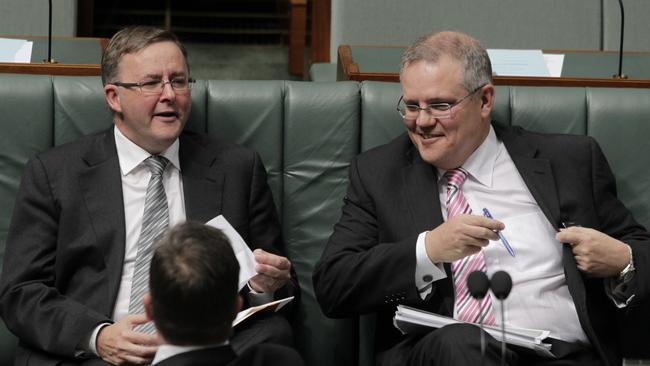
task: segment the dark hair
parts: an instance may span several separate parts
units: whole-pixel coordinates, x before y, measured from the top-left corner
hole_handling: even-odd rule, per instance
[[[154,43],[170,41],[176,44],[183,54],[189,73],[189,64],[187,60],[187,52],[174,33],[163,29],[147,26],[132,26],[121,29],[110,40],[103,54],[101,64],[103,85],[112,82],[116,76],[120,59],[123,55],[137,52]]]
[[[432,33],[419,39],[405,51],[401,60],[400,75],[404,70],[406,66],[418,61],[423,61],[436,64],[442,56],[447,56],[462,63],[463,69],[463,77],[462,86],[469,92],[483,85],[492,83],[492,72],[490,60],[486,50],[480,44],[477,40],[463,33],[447,31],[445,32]]]
[[[173,227],[159,242],[153,256],[150,268],[150,290],[153,318],[157,329],[168,342],[178,345],[197,345],[223,342],[230,336],[233,320],[236,314],[236,306],[238,287],[239,265],[229,242],[225,235],[219,230],[200,223],[187,222]]]

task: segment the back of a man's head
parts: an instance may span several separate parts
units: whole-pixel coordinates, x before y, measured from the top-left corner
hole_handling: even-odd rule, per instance
[[[219,343],[225,341],[231,333],[231,324],[238,309],[238,285],[239,265],[227,238],[220,230],[199,223],[187,222],[174,227],[159,241],[151,262],[150,275],[151,314],[158,331],[168,343],[178,345],[198,345]]]

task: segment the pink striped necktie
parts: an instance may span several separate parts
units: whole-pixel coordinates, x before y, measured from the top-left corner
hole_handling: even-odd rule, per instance
[[[485,272],[486,266],[484,254],[482,250],[477,253],[455,261],[451,264],[455,291],[455,304],[454,304],[456,319],[473,323],[478,323],[482,315],[484,324],[491,325],[495,325],[495,319],[491,296],[489,292],[481,301],[475,299],[470,296],[467,286],[467,278],[470,273],[477,270]],[[447,212],[447,219],[462,214],[471,214],[472,211],[460,188],[467,177],[468,172],[461,168],[446,171],[445,176],[447,179],[447,198],[446,202]]]

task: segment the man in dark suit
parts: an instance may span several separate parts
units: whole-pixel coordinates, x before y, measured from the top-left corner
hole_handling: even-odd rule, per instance
[[[290,261],[279,253],[282,247],[277,216],[263,165],[257,153],[228,142],[182,131],[190,113],[192,82],[184,48],[171,32],[148,27],[129,27],[117,33],[108,44],[102,59],[102,78],[106,100],[113,113],[115,127],[37,155],[26,165],[6,243],[5,259],[0,287],[0,311],[7,326],[20,339],[15,364],[49,365],[61,362],[76,363],[149,363],[156,351],[160,338],[142,330],[147,322],[142,306],[152,242],[167,226],[187,220],[206,222],[221,213],[255,251],[257,273],[242,291],[247,304],[261,303],[298,292]],[[275,314],[250,323],[235,332],[231,343],[238,352],[254,343],[269,341],[291,343],[290,325],[283,316]]]
[[[229,365],[303,365],[300,357],[295,350],[284,346],[272,344],[259,344],[248,349],[238,357],[227,340],[232,333],[232,322],[242,305],[242,299],[237,293],[239,265],[226,236],[219,230],[200,223],[186,222],[173,227],[157,244],[151,261],[149,281],[149,293],[144,296],[144,306],[148,319],[152,320],[164,342],[158,349],[152,364],[161,366],[202,365],[210,366]]]
[[[470,36],[453,32],[441,32],[420,39],[406,51],[402,59],[401,82],[403,94],[397,105],[408,132],[387,144],[359,155],[351,164],[349,185],[341,217],[314,272],[315,293],[325,314],[336,317],[376,313],[375,345],[378,365],[457,365],[472,364],[499,365],[500,357],[499,344],[490,336],[486,353],[482,356],[478,327],[465,324],[448,326],[422,334],[401,334],[391,324],[396,305],[403,304],[473,323],[480,322],[549,330],[554,358],[548,358],[518,347],[509,347],[505,360],[510,365],[620,365],[621,355],[617,335],[627,310],[650,293],[648,277],[650,236],[616,197],[615,179],[597,143],[590,137],[531,133],[519,128],[502,128],[490,119],[495,95],[488,53]],[[506,318],[500,319],[500,305],[491,294],[479,301],[467,295],[466,276],[476,269],[491,275],[501,269],[511,274],[515,286],[505,304]],[[488,210],[495,219],[481,215]],[[507,250],[505,240],[511,245],[512,253]]]

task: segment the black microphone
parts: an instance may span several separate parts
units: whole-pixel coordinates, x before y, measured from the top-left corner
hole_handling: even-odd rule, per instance
[[[479,301],[485,297],[490,286],[490,282],[486,274],[481,271],[472,271],[467,278],[467,284],[468,290],[471,296]],[[479,315],[481,353],[481,364],[483,364],[485,357],[485,353],[486,347],[484,330],[483,325],[483,319],[482,308],[479,303]]]
[[[501,329],[502,333],[501,348],[501,365],[505,365],[506,342],[505,331],[505,325],[504,306],[503,302],[508,296],[512,288],[512,280],[510,275],[504,271],[498,271],[493,274],[490,283],[491,289],[495,297],[501,301]]]

